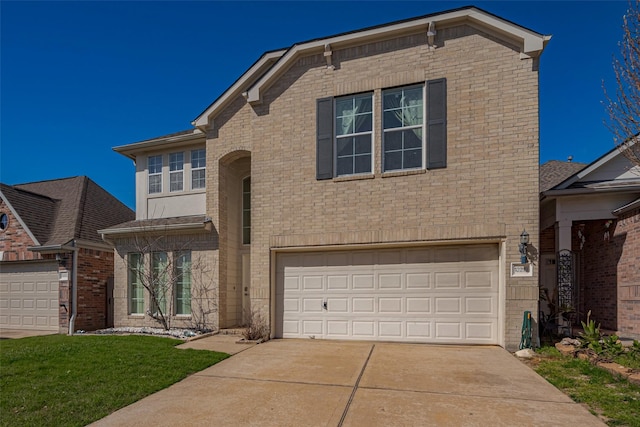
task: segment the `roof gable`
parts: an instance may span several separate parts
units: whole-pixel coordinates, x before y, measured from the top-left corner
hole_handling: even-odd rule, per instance
[[[634,164],[616,147],[593,162],[586,167],[566,179],[552,188],[556,190],[597,185],[602,186],[616,186],[628,184],[640,185],[640,166]]]
[[[51,229],[48,225],[52,220],[56,213],[59,201],[46,196],[0,183],[0,194],[3,200],[15,217],[34,243],[38,245],[49,240]]]
[[[520,49],[522,58],[534,57],[540,54],[551,37],[543,35],[498,17],[478,8],[470,6],[392,23],[295,44],[287,49],[266,53],[221,96],[193,121],[193,125],[203,130],[213,116],[225,106],[227,102],[242,93],[249,103],[259,103],[263,92],[273,84],[290,66],[299,56],[315,53],[322,53],[330,57],[332,49],[393,37],[411,32],[422,31],[434,36],[439,28],[466,23],[480,28],[498,37],[515,43]]]

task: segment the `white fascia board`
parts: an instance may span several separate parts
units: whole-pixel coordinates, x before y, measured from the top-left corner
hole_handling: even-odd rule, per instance
[[[261,91],[267,88],[287,69],[289,64],[300,55],[315,51],[322,52],[327,44],[333,49],[342,45],[368,41],[414,31],[418,28],[423,27],[426,33],[430,23],[435,23],[436,30],[441,27],[467,21],[498,34],[521,43],[522,47],[522,53],[527,57],[536,56],[540,54],[551,37],[537,33],[474,8],[469,8],[397,23],[312,41],[296,45],[289,49],[286,54],[247,91],[247,102],[252,103],[259,103],[261,99]]]
[[[248,83],[260,77],[261,73],[263,73],[266,67],[270,66],[284,55],[287,49],[278,50],[266,53],[253,65],[230,87],[213,103],[195,119],[191,122],[196,128],[203,129],[208,125],[209,118],[226,105],[229,101],[233,99],[245,89]]]
[[[562,190],[567,188],[576,182],[580,180],[602,166],[618,156],[623,155],[619,147],[616,147],[604,155],[597,159],[586,167],[553,188],[553,190]],[[629,142],[628,145],[630,147],[637,143],[638,139]]]
[[[21,226],[34,243],[35,245],[39,246],[40,244],[38,240],[35,237],[16,211],[0,189],[0,197],[9,209],[13,215],[18,221]]]
[[[205,222],[195,222],[197,223],[179,224],[160,225],[150,226],[142,226],[123,228],[98,230],[97,232],[102,235],[105,236],[125,235],[135,233],[147,233],[171,231],[201,230],[205,229]]]
[[[618,216],[627,212],[635,209],[640,207],[640,198],[637,199],[612,211],[612,214]]]
[[[112,149],[113,151],[135,160],[137,154],[147,151],[159,149],[165,146],[170,145],[175,147],[177,145],[185,145],[190,143],[199,142],[205,143],[206,141],[204,133],[198,129],[193,129],[193,132],[188,134],[178,135],[162,137],[130,144],[114,147]]]

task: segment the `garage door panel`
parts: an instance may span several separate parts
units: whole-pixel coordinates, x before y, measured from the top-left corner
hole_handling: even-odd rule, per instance
[[[495,311],[493,304],[493,299],[489,297],[465,297],[465,312],[469,314],[483,314],[492,315]]]
[[[394,273],[392,274],[379,274],[378,277],[379,289],[401,289],[403,282],[402,278],[402,274],[398,273]]]
[[[458,322],[447,322],[439,321],[435,322],[436,332],[436,338],[440,339],[461,341],[463,337],[462,334],[462,325]]]
[[[357,321],[353,321],[352,326],[353,324],[352,334],[354,338],[359,339],[371,339],[376,336],[376,332],[375,321],[371,320],[361,320]]]
[[[406,297],[406,312],[413,314],[423,314],[423,315],[431,313],[431,299],[426,297]]]
[[[327,288],[330,290],[349,290],[349,275],[327,275]]]
[[[461,276],[459,272],[438,272],[434,275],[435,289],[462,289],[460,277]]]
[[[402,298],[398,297],[391,298],[387,297],[382,297],[378,299],[379,313],[388,314],[399,314],[403,313],[403,309]]]
[[[409,248],[389,250],[371,250],[317,253],[303,257],[293,254],[278,255],[277,295],[276,334],[286,338],[301,337],[459,343],[498,343],[498,245],[478,245],[474,248],[454,247]],[[297,287],[290,284],[308,282],[317,285]]]
[[[373,290],[375,287],[374,275],[355,275],[352,277],[353,283],[353,289],[356,290],[360,289],[363,290]]]
[[[345,320],[328,320],[327,323],[327,333],[328,337],[337,338],[345,338],[349,336],[349,322]]]
[[[342,297],[340,298],[328,298],[326,299],[328,309],[333,313],[340,313],[345,314],[349,313],[349,298]]]
[[[480,340],[485,340],[489,341],[492,340],[496,333],[494,324],[490,322],[466,322],[465,327],[467,339]]]
[[[320,336],[324,335],[324,326],[323,328],[324,320],[302,320],[302,331],[305,336]]]
[[[356,298],[352,298],[352,313],[365,313],[369,314],[375,312],[375,298],[371,297],[360,297]]]
[[[406,285],[407,289],[430,289],[430,275],[427,273],[406,273]]]

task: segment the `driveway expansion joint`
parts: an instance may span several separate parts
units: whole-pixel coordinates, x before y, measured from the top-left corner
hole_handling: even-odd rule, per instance
[[[352,402],[359,385],[361,379],[367,366],[373,352],[375,348],[375,344],[373,344],[365,361],[362,367],[351,394],[343,412],[342,416],[339,422],[337,427],[342,427],[343,424]]]
[[[318,386],[325,386],[334,387],[349,388],[353,387],[351,385],[343,384],[337,384],[314,382],[297,381],[287,380],[274,379],[254,378],[238,376],[220,375],[210,375],[212,374],[204,375],[194,374],[194,376],[197,376],[209,378],[227,379],[234,380],[242,380],[255,382],[276,383],[290,384]]]

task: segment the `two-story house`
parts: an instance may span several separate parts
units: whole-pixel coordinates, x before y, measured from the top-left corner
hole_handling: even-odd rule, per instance
[[[539,56],[550,38],[474,7],[467,7],[295,44],[289,48],[265,53],[193,122],[194,130],[115,148],[137,162],[137,221],[102,231],[121,255],[116,271],[116,325],[153,324],[154,303],[139,286],[139,269],[161,270],[168,260],[185,255],[203,260],[216,310],[214,328],[242,325],[248,314],[261,313],[274,337],[384,340],[413,342],[498,344],[513,349],[520,341],[523,312],[538,313],[537,269],[529,263],[516,272],[511,264],[521,262],[520,237],[525,228],[530,237],[528,261],[535,262],[538,231],[539,110],[538,95]],[[188,299],[195,313],[195,275],[192,269],[188,284],[174,285],[168,300],[174,325],[189,324]],[[164,244],[147,245],[148,254],[141,252],[140,236],[158,236]]]

